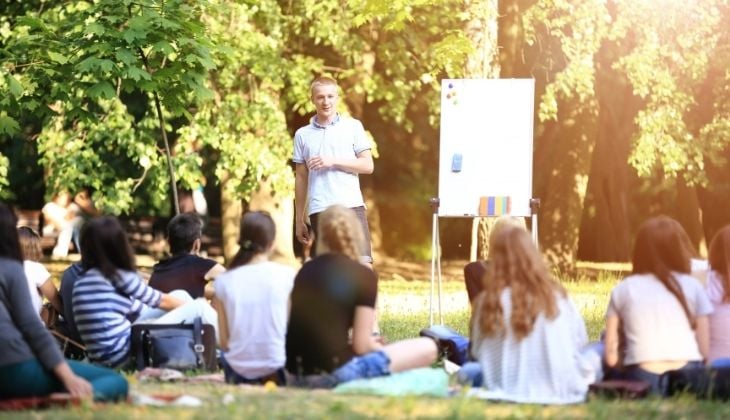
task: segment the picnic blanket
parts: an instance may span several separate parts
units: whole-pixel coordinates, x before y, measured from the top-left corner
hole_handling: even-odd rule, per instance
[[[448,375],[442,368],[420,368],[381,377],[355,380],[341,384],[334,388],[334,393],[353,394],[363,394],[387,396],[430,396],[445,397],[449,395],[448,384],[449,380]]]

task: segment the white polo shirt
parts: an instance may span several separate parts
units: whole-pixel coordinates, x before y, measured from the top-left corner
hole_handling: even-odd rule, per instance
[[[293,163],[303,164],[312,157],[323,156],[355,158],[360,152],[371,149],[371,144],[366,136],[362,123],[358,120],[338,115],[332,123],[326,126],[322,126],[316,123],[314,117],[310,120],[310,124],[297,130],[294,137],[294,146]],[[309,171],[308,180],[308,215],[318,213],[333,205],[340,205],[350,208],[363,206],[364,202],[359,182],[358,174],[347,172],[334,168]]]

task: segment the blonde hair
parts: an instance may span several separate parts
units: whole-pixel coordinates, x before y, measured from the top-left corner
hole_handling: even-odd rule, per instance
[[[310,96],[313,95],[314,89],[315,87],[320,86],[332,85],[333,86],[338,87],[338,84],[336,80],[330,77],[326,76],[321,76],[313,80],[310,86]]]
[[[41,242],[40,237],[37,232],[31,228],[26,226],[22,226],[17,228],[21,252],[23,259],[37,262],[41,260],[42,254]]]
[[[505,230],[510,227],[516,227],[526,229],[525,219],[521,217],[509,216],[500,216],[495,223],[492,228],[489,237],[488,260],[491,260],[493,251],[495,244],[496,238]]]
[[[338,253],[343,254],[354,260],[358,260],[363,253],[364,233],[361,225],[354,211],[348,208],[339,205],[335,205],[328,208],[320,215],[319,220],[317,236],[317,254],[334,253]]]
[[[506,333],[506,328],[503,309],[501,303],[501,294],[504,289],[510,288],[512,307],[510,318],[510,326],[515,338],[519,341],[530,334],[539,315],[543,314],[548,319],[554,319],[559,313],[556,295],[566,296],[565,289],[551,276],[541,255],[534,245],[527,231],[517,226],[506,226],[495,234],[489,267],[483,280],[484,290],[482,294],[479,311],[475,311],[480,329],[487,337]]]

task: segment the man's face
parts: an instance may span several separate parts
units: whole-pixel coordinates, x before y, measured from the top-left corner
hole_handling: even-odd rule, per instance
[[[335,116],[338,100],[337,87],[334,85],[324,85],[316,84],[312,90],[312,103],[315,105],[318,118],[328,120]]]

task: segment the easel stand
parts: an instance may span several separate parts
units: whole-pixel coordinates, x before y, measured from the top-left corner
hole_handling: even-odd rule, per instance
[[[435,279],[438,278],[438,300],[439,322],[443,326],[443,316],[441,304],[442,300],[442,281],[441,258],[438,209],[440,202],[439,198],[434,197],[429,200],[432,210],[432,253],[431,276],[430,301],[429,310],[429,325],[434,325],[433,319],[434,315],[434,310],[433,306],[434,298]]]
[[[443,326],[442,297],[442,280],[441,255],[438,211],[441,200],[437,197],[433,197],[429,201],[432,211],[432,246],[431,277],[430,299],[429,310],[429,325],[434,326],[434,300],[436,281],[438,284],[438,302],[439,324]],[[539,250],[538,235],[538,214],[540,206],[540,199],[533,197],[530,201],[531,233],[534,244]]]

